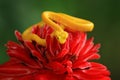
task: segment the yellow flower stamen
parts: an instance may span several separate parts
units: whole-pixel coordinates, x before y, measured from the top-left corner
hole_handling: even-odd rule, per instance
[[[54,30],[52,34],[51,35],[51,36],[55,36],[60,43],[63,44],[64,44],[68,36],[68,34],[65,30],[64,32],[64,29],[67,29],[74,32],[75,31],[81,31],[83,32],[92,31],[94,27],[94,24],[91,22],[87,20],[82,19],[67,15],[68,14],[58,13],[47,11],[46,11],[42,13],[42,16],[43,22],[48,25]],[[46,44],[45,39],[40,38],[40,37],[35,34],[31,33],[32,27],[28,28],[28,29],[24,31],[22,35],[23,39],[32,41],[33,40],[37,42],[39,44],[45,46]],[[39,23],[37,24],[42,25],[43,23]]]

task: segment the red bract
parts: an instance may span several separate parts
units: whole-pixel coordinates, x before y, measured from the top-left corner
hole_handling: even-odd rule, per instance
[[[43,25],[45,26],[40,28],[37,24],[37,26],[33,26],[32,30],[32,34],[35,34],[42,38],[46,40],[46,46],[42,46],[38,44],[34,41],[30,42],[32,41],[23,40],[23,39],[20,32],[16,31],[15,30],[15,34],[17,38],[20,43],[12,42],[14,41],[9,41],[6,45],[8,49],[7,50],[7,54],[9,55],[10,59],[9,61],[1,65],[0,66],[0,80],[110,80],[109,75],[111,74],[110,73],[104,65],[94,62],[90,61],[92,60],[101,58],[100,57],[100,55],[96,52],[100,51],[98,49],[100,48],[100,44],[94,44],[93,42],[94,38],[91,38],[87,40],[87,34],[84,32],[72,32],[68,30],[66,30],[69,34],[69,35],[65,43],[64,44],[60,44],[54,36],[50,36],[53,31],[48,25]]]

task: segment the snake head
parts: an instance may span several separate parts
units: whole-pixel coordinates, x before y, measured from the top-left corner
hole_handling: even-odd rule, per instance
[[[68,37],[68,33],[65,31],[54,31],[52,35],[56,37],[56,39],[60,42],[58,43],[64,44],[66,41]]]

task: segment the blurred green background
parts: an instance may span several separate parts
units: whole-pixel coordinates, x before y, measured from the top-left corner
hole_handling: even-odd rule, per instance
[[[72,15],[78,17],[90,20],[93,22],[94,22],[95,26],[94,30],[92,32],[88,33],[88,37],[93,36],[95,37],[95,43],[101,43],[102,46],[100,50],[101,58],[101,59],[97,61],[108,66],[108,67],[111,72],[111,74],[112,80],[116,80],[119,79],[120,63],[120,35],[120,0],[0,0],[0,64],[4,63],[5,62],[9,59],[5,52],[6,48],[4,45],[9,40],[17,41],[14,35],[14,30],[18,30],[21,32],[23,32],[27,27],[40,21],[41,20],[41,16],[40,16],[42,12],[48,10],[50,11],[61,12]]]

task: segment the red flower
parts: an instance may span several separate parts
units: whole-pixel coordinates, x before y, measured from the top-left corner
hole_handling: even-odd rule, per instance
[[[41,28],[37,25],[32,28],[32,34],[35,34],[42,38],[44,38],[46,41],[46,47],[44,46],[39,45],[34,41],[31,42],[23,39],[21,35],[18,31],[15,31],[15,34],[17,38],[20,43],[16,43],[12,41],[9,41],[6,45],[8,49],[7,50],[8,55],[10,56],[10,60],[2,65],[0,65],[0,80],[110,80],[109,75],[111,74],[110,73],[104,65],[94,62],[90,61],[92,60],[101,58],[100,57],[100,55],[96,52],[100,51],[98,49],[100,48],[100,44],[94,44],[93,42],[93,38],[87,39],[86,35],[87,36],[85,32],[72,32],[68,30],[66,30],[69,34],[69,35],[66,42],[64,44],[60,44],[54,36],[53,38],[50,34],[54,31],[47,25],[43,25],[45,26]]]
[[[90,22],[86,20],[80,19],[61,13],[48,12],[44,12],[42,15],[43,21],[45,23],[39,23],[29,28],[21,35],[21,33],[15,30],[15,34],[19,42],[20,43],[12,42],[14,41],[9,41],[6,45],[7,49],[7,53],[10,58],[10,60],[4,64],[0,65],[0,80],[111,80],[109,76],[111,74],[110,73],[105,66],[99,63],[93,62],[92,61],[92,60],[101,58],[100,57],[98,53],[100,46],[100,44],[94,44],[93,42],[94,38],[87,39],[87,34],[84,32],[89,31],[93,30],[93,23]]]

